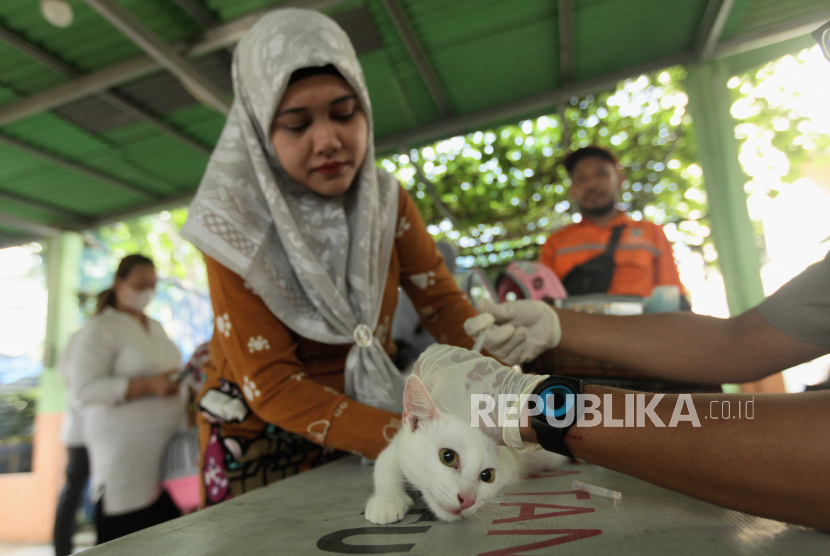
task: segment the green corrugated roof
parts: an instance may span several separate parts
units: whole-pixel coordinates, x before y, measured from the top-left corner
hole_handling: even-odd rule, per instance
[[[722,37],[724,39],[766,31],[777,27],[784,23],[801,19],[810,19],[817,14],[823,14],[826,21],[827,12],[830,5],[826,0],[735,0],[735,4],[723,32]],[[822,24],[821,18],[816,21]]]
[[[345,21],[346,31],[364,42],[361,58],[374,107],[377,141],[388,148],[404,142],[418,143],[520,115],[520,107],[506,113],[492,110],[568,86],[561,71],[559,2],[555,0],[397,0],[452,110],[448,122],[433,96],[383,0],[328,1],[326,12]],[[59,103],[38,114],[15,119],[0,128],[0,243],[17,240],[27,232],[8,223],[24,221],[61,227],[80,227],[125,213],[179,199],[196,190],[207,160],[203,151],[215,144],[223,125],[223,117],[186,96],[170,78],[182,102],[170,104],[172,112],[150,114],[191,139],[194,148],[131,116],[84,123],[99,108],[114,109],[99,99],[90,104]],[[577,84],[590,79],[599,84],[605,76],[633,70],[637,65],[691,60],[708,7],[721,5],[721,0],[572,0],[572,80]],[[143,55],[142,51],[80,0],[69,0],[76,17],[68,29],[56,29],[41,18],[36,0],[3,0],[0,4],[0,30],[10,33],[63,64],[75,77],[100,71]],[[738,41],[765,33],[770,34],[814,19],[817,26],[830,16],[827,0],[734,0],[720,40]],[[0,38],[0,113],[27,98],[70,83],[73,79]],[[118,0],[165,43],[199,43],[206,29],[174,2],[165,0]],[[276,0],[193,0],[219,26],[282,3]],[[114,91],[146,109],[157,104],[158,91],[149,89],[161,70],[156,75],[116,84]],[[44,156],[32,155],[2,141],[5,136],[41,152]],[[205,61],[216,71],[224,62],[219,58]],[[527,110],[553,109],[536,104]]]

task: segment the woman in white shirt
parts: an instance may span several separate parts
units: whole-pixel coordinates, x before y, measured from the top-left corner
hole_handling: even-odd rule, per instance
[[[91,466],[92,499],[96,502],[96,527],[100,544],[179,516],[179,512],[161,485],[162,459],[167,445],[180,426],[185,413],[185,401],[178,384],[169,377],[180,365],[180,352],[167,336],[160,323],[146,316],[143,311],[153,297],[157,277],[152,260],[140,255],[129,255],[120,262],[112,288],[100,297],[96,314],[78,334],[71,353],[69,368],[72,393],[82,405],[84,436],[89,453]]]

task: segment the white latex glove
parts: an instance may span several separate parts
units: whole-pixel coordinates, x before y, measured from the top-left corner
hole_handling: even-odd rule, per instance
[[[523,300],[500,304],[496,304],[486,299],[480,299],[477,304],[483,313],[466,321],[464,327],[467,334],[476,339],[482,332],[486,334],[483,346],[487,351],[509,365],[514,365],[533,360],[543,352],[556,347],[561,340],[561,329],[558,315],[546,302]]]
[[[532,393],[536,386],[545,379],[548,375],[526,375],[479,353],[453,346],[434,344],[427,349],[414,364],[413,374],[419,377],[424,384],[433,402],[440,412],[452,414],[466,422],[471,422],[473,394],[487,394],[496,401],[494,409],[488,414],[494,426],[489,428],[484,419],[477,420],[480,429],[499,444],[509,446],[521,452],[539,449],[537,444],[522,442],[519,429],[518,425],[519,395]],[[506,426],[499,426],[499,397],[505,394],[516,394],[516,401],[505,405]],[[484,408],[483,403],[475,406]]]

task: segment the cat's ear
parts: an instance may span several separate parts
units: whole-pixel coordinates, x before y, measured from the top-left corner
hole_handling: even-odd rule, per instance
[[[419,421],[427,421],[439,418],[440,413],[432,401],[426,388],[420,379],[416,375],[411,375],[407,380],[404,393],[404,405],[403,422],[410,427],[410,431],[416,431]]]

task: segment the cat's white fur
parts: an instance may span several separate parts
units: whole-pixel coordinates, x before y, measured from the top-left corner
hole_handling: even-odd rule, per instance
[[[488,500],[498,495],[499,491],[525,476],[568,460],[564,457],[546,452],[518,453],[511,449],[498,446],[481,431],[455,416],[440,413],[433,403],[423,383],[414,375],[407,380],[404,396],[403,427],[379,456],[374,469],[375,492],[366,505],[365,518],[374,523],[383,524],[401,521],[413,502],[405,490],[407,482],[420,491],[430,509],[440,520],[453,521],[472,515]],[[453,450],[459,457],[456,466],[446,466],[438,456],[444,447]],[[481,474],[488,469],[495,470],[495,479],[491,482],[482,481]]]

